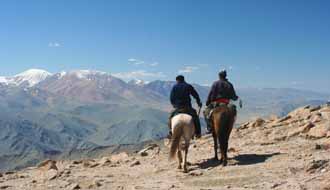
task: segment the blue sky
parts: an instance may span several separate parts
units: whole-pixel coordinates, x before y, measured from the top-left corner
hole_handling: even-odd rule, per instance
[[[1,66],[0,75],[12,75],[30,68],[39,68],[54,72],[77,69],[89,69],[106,71],[126,79],[133,77],[146,80],[171,80],[179,73],[183,73],[189,81],[204,84],[209,84],[216,79],[219,69],[226,68],[229,72],[229,77],[237,87],[288,87],[330,92],[330,10],[330,2],[325,0],[209,0],[205,1],[199,0],[73,0],[2,0],[0,4],[0,60]]]

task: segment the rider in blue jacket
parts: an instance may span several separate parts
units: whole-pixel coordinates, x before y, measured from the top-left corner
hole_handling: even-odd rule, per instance
[[[185,82],[184,76],[180,75],[176,77],[177,84],[176,82],[176,84],[172,89],[170,96],[170,100],[172,105],[174,109],[170,114],[169,122],[169,126],[170,130],[169,136],[170,138],[172,134],[171,131],[171,118],[175,116],[178,113],[186,113],[192,116],[194,121],[196,138],[200,138],[201,136],[201,127],[199,117],[195,109],[192,107],[190,95],[191,97],[192,95],[201,109],[202,105],[199,95],[192,85],[189,84]]]

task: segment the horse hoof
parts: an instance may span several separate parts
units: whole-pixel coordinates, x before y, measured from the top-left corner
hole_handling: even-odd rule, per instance
[[[225,167],[225,165],[226,167],[228,163],[226,162],[228,161],[223,161],[222,165]]]
[[[180,167],[179,165],[177,169],[180,169],[178,170],[182,169],[181,164]]]
[[[186,167],[183,171],[183,173],[188,173],[188,171]]]
[[[219,161],[218,157],[214,157],[213,160],[215,161]]]

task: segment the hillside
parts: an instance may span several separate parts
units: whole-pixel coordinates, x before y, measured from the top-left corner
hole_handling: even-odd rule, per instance
[[[153,81],[148,83],[141,81],[132,81],[128,83],[105,72],[86,70],[78,70],[56,73],[52,74],[46,71],[36,69],[32,69],[14,76],[0,77],[0,139],[0,170],[17,169],[33,165],[46,158],[70,157],[72,152],[86,152],[85,156],[91,156],[87,154],[95,149],[101,149],[105,147],[130,144],[138,146],[146,141],[163,139],[167,134],[167,124],[168,112],[171,107],[168,99],[171,89],[175,82],[171,81]],[[292,89],[274,89],[270,88],[262,89],[247,88],[237,90],[244,103],[243,109],[239,109],[238,124],[242,123],[252,118],[273,115],[283,116],[293,109],[306,104],[319,105],[327,101],[330,96],[326,94]],[[209,87],[193,84],[204,102],[209,91]]]
[[[77,160],[46,161],[36,166],[19,171],[0,174],[0,189],[32,189],[36,190],[53,189],[66,189],[70,190],[77,189],[163,189],[236,189],[287,189],[291,190],[310,189],[326,190],[330,188],[329,179],[330,175],[330,105],[321,107],[305,106],[290,112],[286,117],[267,119],[259,118],[246,123],[233,131],[230,141],[229,164],[226,168],[211,159],[213,155],[213,139],[209,136],[204,136],[201,140],[193,141],[188,157],[190,163],[188,175],[176,170],[177,162],[168,162],[168,143],[161,141],[157,144],[148,144],[143,150],[130,154],[124,153],[103,155],[101,159]]]

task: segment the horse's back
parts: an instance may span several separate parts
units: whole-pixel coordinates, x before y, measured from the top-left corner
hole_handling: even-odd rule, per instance
[[[214,115],[212,116],[218,119],[221,117],[218,117],[224,114],[228,117],[236,117],[236,110],[234,110],[234,108],[229,107],[226,105],[223,105],[219,106],[215,108],[214,109],[212,114]]]
[[[193,119],[191,115],[183,113],[179,114],[173,117],[172,120],[172,126],[183,125],[188,125],[188,126],[193,124]]]
[[[172,118],[172,133],[181,133],[182,136],[187,140],[191,139],[195,131],[195,129],[193,119],[191,115],[182,113],[177,115]],[[182,132],[179,132],[180,131]]]
[[[217,132],[217,136],[220,135],[221,131],[227,133],[227,130],[229,133],[233,127],[236,117],[236,115],[235,110],[234,110],[226,105],[222,105],[217,107],[216,107],[213,112],[213,126],[215,129],[216,134]]]
[[[188,147],[189,147],[189,142],[193,135],[195,130],[194,129],[193,117],[187,114],[182,113],[173,117],[171,121],[172,125],[172,138],[170,150],[170,158],[174,158],[175,154],[177,150],[183,148],[179,145],[183,142],[180,140],[184,140],[185,142],[185,146]]]

